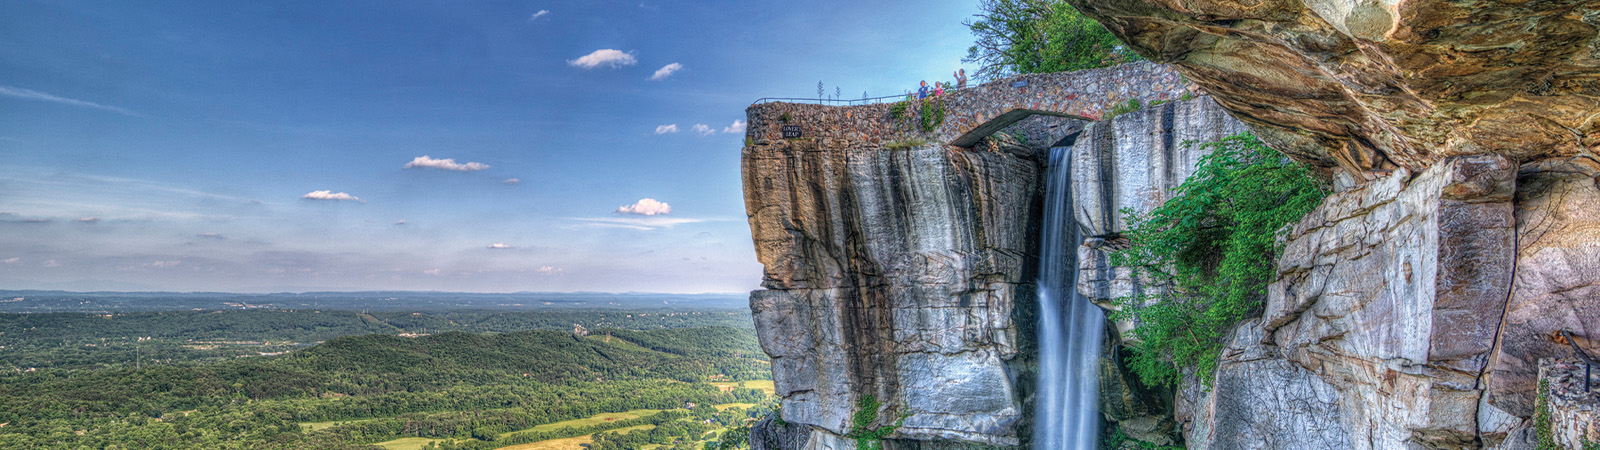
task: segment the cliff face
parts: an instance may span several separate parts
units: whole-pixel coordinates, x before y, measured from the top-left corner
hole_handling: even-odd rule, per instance
[[[1217,388],[1207,392],[1190,385],[1178,400],[1191,448],[1531,448],[1539,360],[1570,356],[1572,350],[1549,339],[1559,329],[1572,329],[1582,347],[1596,348],[1600,312],[1600,162],[1591,151],[1600,133],[1594,112],[1600,99],[1599,6],[1591,2],[1293,1],[1238,2],[1230,0],[1069,0],[1143,54],[1183,72],[1282,152],[1324,168],[1342,189],[1286,234],[1287,247],[1261,319],[1240,326],[1216,374]],[[1312,428],[1306,417],[1326,418]]]
[[[1003,117],[1021,89],[1008,80],[990,91],[959,92],[944,102],[950,120],[930,133],[915,129],[916,106],[899,116],[887,105],[839,107],[777,103],[753,106],[749,111],[750,137],[743,156],[746,203],[759,260],[766,266],[765,288],[750,297],[761,342],[771,357],[785,426],[769,422],[754,430],[758,448],[852,448],[850,418],[867,395],[884,403],[873,426],[890,425],[903,416],[893,448],[952,448],[963,445],[1013,446],[1025,443],[1030,428],[1038,242],[1045,150],[1055,143],[1075,140],[1087,153],[1080,158],[1084,176],[1097,177],[1073,195],[1094,211],[1084,222],[1119,215],[1115,208],[1152,208],[1160,190],[1185,178],[1199,155],[1183,148],[1185,139],[1214,139],[1243,129],[1207,98],[1176,101],[1090,125],[1074,118],[1036,117],[993,127],[994,136],[968,148],[942,145],[985,125],[967,117]],[[1036,110],[1104,111],[1106,103],[1159,94],[1146,100],[1175,100],[1184,90],[1168,72],[1155,65],[1139,64],[1090,74],[1090,82],[1027,78],[1026,89],[1046,89],[1043,100],[1020,100]],[[1172,434],[1171,401],[1149,395],[1108,360],[1112,370],[1102,379],[1109,415],[1158,440]],[[800,127],[801,138],[780,138],[783,126]],[[1124,189],[1140,190],[1134,196],[1111,192]]]

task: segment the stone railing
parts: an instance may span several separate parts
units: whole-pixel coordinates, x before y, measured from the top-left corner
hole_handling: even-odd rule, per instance
[[[1144,105],[1198,95],[1193,86],[1173,71],[1157,64],[1141,62],[1100,69],[1044,74],[1024,74],[931,97],[924,101],[841,106],[779,102],[759,103],[748,108],[748,138],[755,142],[785,139],[784,128],[799,132],[799,138],[843,139],[881,144],[898,140],[917,139],[964,147],[973,145],[982,138],[1032,115],[1062,116],[1090,120],[1101,120],[1117,106],[1135,100]],[[923,130],[919,118],[923,104],[942,104],[944,116],[932,130]]]

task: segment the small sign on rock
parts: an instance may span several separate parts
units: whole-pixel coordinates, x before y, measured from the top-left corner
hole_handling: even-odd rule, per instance
[[[792,138],[798,138],[802,137],[802,131],[800,126],[796,125],[783,125],[781,128],[782,137],[787,139]]]

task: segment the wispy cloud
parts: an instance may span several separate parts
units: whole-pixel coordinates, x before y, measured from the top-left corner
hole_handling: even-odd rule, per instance
[[[61,104],[102,110],[137,117],[144,117],[140,114],[124,108],[100,104],[92,102],[62,97],[47,93],[22,88],[0,85],[0,95],[18,98],[51,102]]]
[[[489,249],[514,249],[515,247],[511,245],[503,243],[494,243],[486,247]]]
[[[401,219],[396,222],[393,224],[398,226],[407,224],[407,220],[405,219]]]
[[[542,17],[549,15],[551,11],[545,10],[540,10],[530,16],[529,21],[535,21]]]
[[[722,130],[723,133],[742,133],[746,131],[747,125],[745,121],[741,120],[735,120],[731,125],[727,127]]]
[[[196,235],[199,237],[209,239],[223,240],[225,237],[218,233],[200,233]]]
[[[502,183],[507,184],[518,184],[522,181],[518,178],[508,178],[510,179],[503,180]]]
[[[708,136],[716,133],[716,131],[708,126],[704,124],[697,124],[692,127],[692,131],[696,132],[702,136]]]
[[[404,168],[429,168],[456,171],[478,171],[490,168],[489,165],[477,162],[457,163],[453,158],[435,159],[427,155],[423,155],[415,158],[404,166]]]
[[[348,193],[341,192],[335,193],[329,190],[321,190],[308,193],[302,196],[301,199],[316,200],[345,201],[355,201],[365,203],[365,201]]]
[[[661,135],[659,134],[677,133],[679,130],[676,124],[669,124],[665,125],[659,125],[655,130],[655,134]]]
[[[0,260],[0,263],[9,264],[16,264],[22,261],[20,257],[13,257],[8,259]]]
[[[98,223],[101,222],[101,219],[97,217],[82,217],[78,219],[77,218],[76,222],[90,224]]]
[[[683,68],[682,64],[675,62],[662,67],[653,73],[653,74],[649,79],[653,81],[657,81],[665,79]]]
[[[551,266],[545,265],[547,266],[541,266],[536,269],[536,272],[543,274],[559,274],[564,272],[564,269],[559,267]]]
[[[613,212],[649,216],[666,215],[671,213],[671,206],[665,202],[661,202],[651,198],[644,198],[633,204],[621,206]]]
[[[638,62],[631,53],[613,49],[601,49],[576,59],[568,61],[569,65],[582,68],[591,69],[604,65],[613,68],[633,65]]]
[[[697,223],[726,221],[730,219],[682,218],[659,216],[643,216],[639,217],[576,218],[567,219],[579,222],[586,226],[604,228],[614,228],[640,230],[655,230],[669,228],[677,225]]]

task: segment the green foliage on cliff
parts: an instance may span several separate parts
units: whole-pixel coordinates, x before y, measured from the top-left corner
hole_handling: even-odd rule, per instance
[[[984,0],[975,19],[964,22],[977,38],[964,61],[982,64],[976,74],[979,79],[993,79],[1019,73],[1045,73],[1105,67],[1142,59],[1133,53],[1099,23],[1085,16],[1062,0]]]
[[[943,123],[946,111],[944,102],[942,98],[930,97],[922,100],[920,112],[920,129],[925,132],[932,132]]]
[[[1236,322],[1258,313],[1267,286],[1275,276],[1274,262],[1282,250],[1275,240],[1275,232],[1310,212],[1328,194],[1324,186],[1307,168],[1288,160],[1249,134],[1240,134],[1202,145],[1213,153],[1201,159],[1196,172],[1176,189],[1174,198],[1143,216],[1126,210],[1129,228],[1125,235],[1132,245],[1112,253],[1112,264],[1131,268],[1144,289],[1132,296],[1119,299],[1118,319],[1132,319],[1138,324],[1133,333],[1139,342],[1133,345],[1130,366],[1146,383],[1175,385],[1185,368],[1209,375],[1216,365],[1225,334]]]
[[[878,418],[878,410],[882,405],[873,395],[867,394],[858,401],[858,408],[852,418],[852,431],[846,436],[854,439],[857,443],[857,449],[864,450],[877,450],[882,449],[882,440],[897,429],[903,423],[904,417],[892,425],[887,425],[872,429],[871,424]]]

